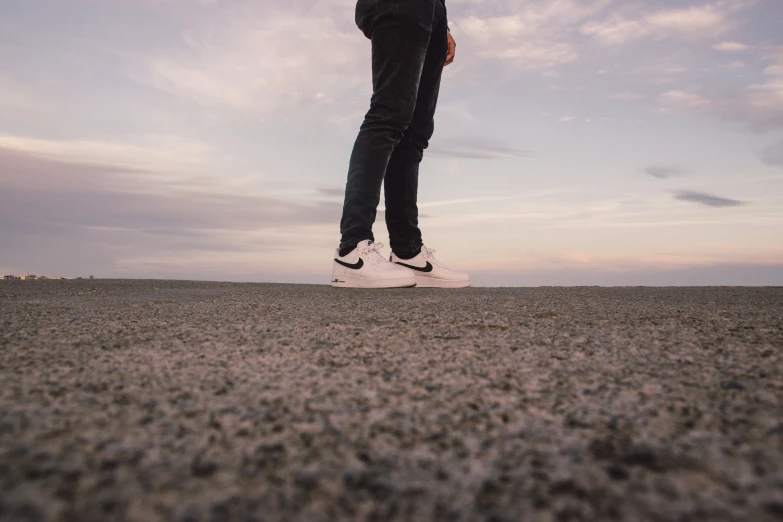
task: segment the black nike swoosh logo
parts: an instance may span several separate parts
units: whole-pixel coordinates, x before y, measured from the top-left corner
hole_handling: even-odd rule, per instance
[[[341,265],[351,269],[355,269],[357,270],[363,267],[364,264],[363,259],[360,258],[357,263],[353,264],[348,263],[335,259],[336,262]]]
[[[433,265],[429,262],[428,261],[425,267],[418,267],[399,262],[395,263],[397,264],[417,271],[428,273],[428,272],[432,272],[433,268]]]

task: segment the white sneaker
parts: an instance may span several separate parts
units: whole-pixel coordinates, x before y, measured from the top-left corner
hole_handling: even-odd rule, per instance
[[[398,266],[385,259],[382,250],[383,244],[366,240],[359,243],[355,249],[344,257],[339,257],[339,249],[335,253],[335,258],[333,263],[332,286],[346,288],[389,288],[412,287],[416,286],[416,279],[412,270]]]
[[[471,286],[471,282],[468,274],[464,273],[455,272],[448,269],[434,257],[435,250],[422,246],[421,252],[415,258],[404,260],[399,258],[392,253],[390,260],[397,265],[414,270],[416,286],[419,287],[462,288]]]

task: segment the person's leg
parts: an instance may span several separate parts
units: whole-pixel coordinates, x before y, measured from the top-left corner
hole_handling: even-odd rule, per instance
[[[434,116],[437,103],[442,73],[448,49],[445,9],[439,0],[437,2],[432,31],[419,85],[413,117],[401,141],[394,150],[386,170],[384,185],[386,211],[385,215],[392,251],[399,257],[404,259],[414,257],[420,252],[422,244],[422,235],[418,225],[417,195],[419,166],[434,130]]]
[[[423,68],[426,60],[432,30],[434,7],[440,0],[377,0],[374,4],[373,19],[362,29],[372,39],[372,65],[373,93],[370,107],[362,124],[351,154],[341,224],[341,250],[350,249],[362,240],[373,239],[372,226],[375,220],[382,182],[392,153],[402,138],[413,117]]]

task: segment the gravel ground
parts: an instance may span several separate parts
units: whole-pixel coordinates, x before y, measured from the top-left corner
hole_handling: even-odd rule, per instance
[[[339,290],[324,286],[111,280],[84,281],[0,281],[0,521],[133,521],[454,521],[683,520],[770,521],[783,519],[783,288],[541,288],[442,290]]]

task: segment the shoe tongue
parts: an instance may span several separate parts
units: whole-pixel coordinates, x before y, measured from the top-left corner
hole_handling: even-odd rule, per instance
[[[363,250],[370,252],[374,250],[374,244],[372,240],[365,240],[360,242],[359,242],[357,246],[361,246]]]

